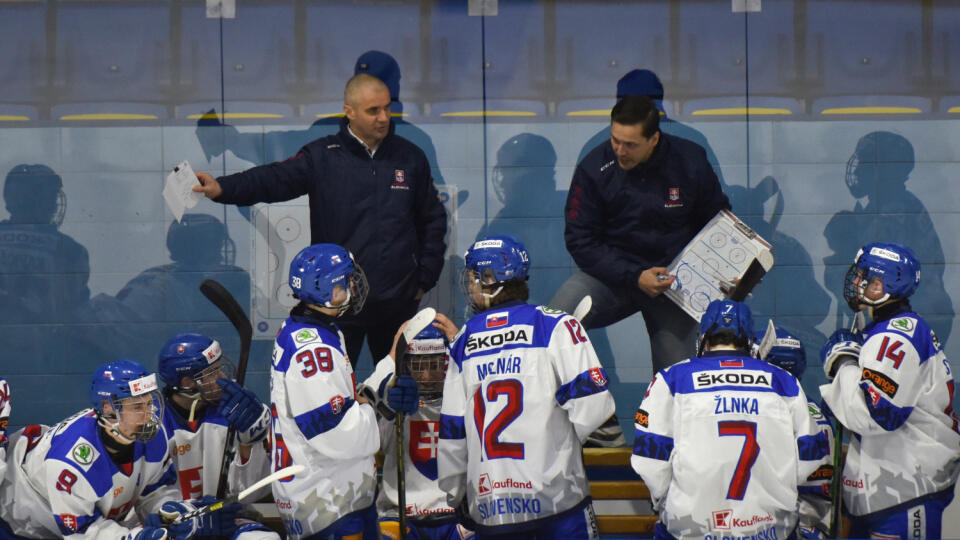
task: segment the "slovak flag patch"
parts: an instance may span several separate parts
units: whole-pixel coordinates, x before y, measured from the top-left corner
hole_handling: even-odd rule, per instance
[[[395,170],[395,181],[399,183],[401,183],[405,182],[405,175],[404,170],[396,169]]]
[[[743,367],[743,363],[742,359],[730,359],[726,360],[720,360],[720,367]]]
[[[679,188],[674,187],[670,187],[668,192],[668,196],[670,201],[675,201],[679,200]]]
[[[597,387],[602,389],[606,387],[608,381],[602,368],[591,368],[589,372],[592,380]]]
[[[61,514],[58,516],[62,528],[69,532],[77,532],[78,529],[77,516],[72,514]]]
[[[332,413],[338,416],[341,412],[345,403],[345,400],[341,395],[337,395],[330,399],[330,404]]]
[[[506,326],[508,323],[508,312],[502,312],[498,313],[491,314],[486,317],[486,328],[496,328]]]
[[[439,440],[439,422],[433,421],[417,421],[411,420],[409,424],[409,441],[408,454],[412,463],[419,472],[427,478],[434,481],[438,479],[437,458],[437,452]]]

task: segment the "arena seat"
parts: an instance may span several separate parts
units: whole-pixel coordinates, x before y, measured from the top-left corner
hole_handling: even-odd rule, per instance
[[[739,117],[744,118],[748,115],[756,119],[765,119],[801,115],[803,111],[802,104],[794,98],[765,96],[750,96],[749,103],[744,96],[728,97],[703,98],[688,100],[682,103],[681,112],[683,116],[699,119],[714,119],[735,120]]]
[[[101,101],[86,103],[69,103],[54,105],[51,110],[51,119],[62,121],[84,121],[105,122],[128,121],[153,121],[166,119],[169,117],[166,105],[155,103],[116,102]]]
[[[208,119],[219,117],[228,121],[237,121],[248,120],[261,122],[274,120],[289,119],[295,116],[294,107],[289,104],[263,101],[228,101],[222,104],[219,100],[214,101],[203,101],[175,106],[175,117],[179,119],[193,120]]]
[[[431,118],[443,120],[495,119],[508,119],[513,121],[536,120],[542,120],[546,114],[546,107],[543,102],[530,100],[490,99],[485,101],[479,99],[457,100],[431,104]]]
[[[31,105],[27,105],[10,103],[0,103],[0,122],[25,122],[38,120],[38,111],[36,107]]]
[[[872,116],[914,118],[920,115],[931,113],[931,100],[925,97],[898,95],[852,95],[848,96],[833,96],[821,98],[814,101],[811,106],[811,114],[821,118],[830,117],[853,117]]]

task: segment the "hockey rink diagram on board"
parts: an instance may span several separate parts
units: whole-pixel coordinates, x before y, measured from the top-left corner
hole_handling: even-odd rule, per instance
[[[709,221],[667,268],[669,274],[676,275],[676,279],[665,294],[698,322],[710,301],[727,297],[723,289],[731,288],[736,280],[742,279],[753,261],[757,260],[765,272],[773,266],[773,257],[770,244],[727,210],[723,210]]]
[[[279,328],[297,302],[288,284],[288,274],[291,261],[298,252],[310,244],[310,226],[308,197],[304,196],[285,203],[257,204],[252,208],[250,221],[256,231],[251,236],[251,266],[252,284],[250,312],[254,339],[273,340]],[[455,240],[457,208],[455,201],[458,187],[451,185],[436,185],[440,199],[448,213],[447,257],[455,251],[451,238]],[[443,306],[452,302],[452,295],[456,293],[453,283],[447,289],[442,286],[446,273],[446,267],[440,281],[421,301],[422,305]]]

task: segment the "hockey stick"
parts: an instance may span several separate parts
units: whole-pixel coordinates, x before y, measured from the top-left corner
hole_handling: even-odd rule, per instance
[[[265,477],[239,493],[217,501],[211,504],[180,515],[171,522],[170,525],[176,525],[189,520],[194,519],[221,509],[224,506],[243,501],[261,488],[283,478],[297,474],[304,471],[306,467],[302,465],[293,465],[275,472]]]
[[[832,509],[829,534],[833,538],[837,538],[841,521],[842,503],[842,471],[845,461],[842,457],[842,442],[844,434],[844,428],[838,418],[834,435],[833,461],[834,471],[830,488]],[[851,325],[850,331],[859,335],[865,326],[866,322],[863,311],[858,311],[854,316]]]
[[[592,308],[592,297],[589,295],[585,295],[580,301],[574,310],[572,316],[579,321],[583,322],[583,320],[589,313]]]
[[[236,382],[243,387],[248,361],[252,339],[252,326],[248,317],[243,309],[229,291],[218,282],[211,279],[205,279],[200,285],[200,290],[204,296],[220,309],[229,320],[239,334],[241,345],[236,374]],[[235,456],[233,447],[236,434],[236,428],[229,426],[222,456],[216,494],[217,499],[223,499],[227,490],[229,466]]]
[[[398,340],[396,350],[394,383],[397,377],[406,374],[406,363],[405,359],[409,343],[421,332],[433,323],[436,317],[436,310],[428,307],[420,311],[407,323]],[[404,431],[404,415],[401,411],[397,411],[394,417],[396,436],[397,480],[399,539],[404,540],[406,536],[406,511],[405,488],[404,448],[405,444]]]

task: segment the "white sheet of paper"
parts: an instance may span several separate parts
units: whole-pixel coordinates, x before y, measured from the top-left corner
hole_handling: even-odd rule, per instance
[[[192,187],[200,184],[188,161],[183,161],[173,169],[166,179],[163,195],[168,207],[179,223],[186,210],[194,207],[205,197],[203,193],[192,191]]]

